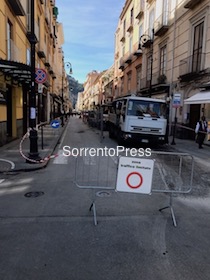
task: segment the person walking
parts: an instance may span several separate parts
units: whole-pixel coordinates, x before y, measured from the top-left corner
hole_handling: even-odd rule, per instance
[[[206,120],[205,117],[206,116],[202,116],[200,121],[198,121],[196,125],[195,132],[197,135],[196,141],[198,144],[198,148],[200,149],[204,148],[202,146],[208,129],[208,125]]]

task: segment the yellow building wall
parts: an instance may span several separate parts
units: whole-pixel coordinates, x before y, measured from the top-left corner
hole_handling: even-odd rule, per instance
[[[0,105],[0,122],[6,121],[7,117],[7,115],[6,106],[1,104]]]

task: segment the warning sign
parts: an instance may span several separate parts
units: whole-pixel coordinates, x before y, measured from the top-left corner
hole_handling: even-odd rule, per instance
[[[154,164],[154,160],[150,159],[146,159],[130,157],[120,157],[118,168],[117,181],[116,191],[127,192],[140,193],[149,194],[151,193]]]

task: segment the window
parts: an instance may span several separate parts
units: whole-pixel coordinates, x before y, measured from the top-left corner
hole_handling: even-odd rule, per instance
[[[121,80],[121,95],[123,95],[124,89],[124,77],[122,77]]]
[[[126,32],[126,19],[124,19],[123,26],[123,36],[125,36]]]
[[[141,67],[138,67],[136,70],[136,84],[137,92],[141,91],[140,90],[140,86],[141,74]]]
[[[132,74],[130,71],[127,75],[127,90],[129,94],[131,91],[131,82]]]
[[[155,16],[154,9],[152,9],[149,14],[149,34],[148,34],[152,39],[153,37],[152,30],[154,26],[154,18]]]
[[[194,27],[194,38],[193,45],[192,62],[192,72],[200,72],[198,71],[202,70],[201,68],[201,64],[202,54],[203,44],[204,26],[204,20]]]
[[[130,12],[130,23],[132,26],[133,22],[133,7]]]
[[[8,19],[7,26],[7,58],[8,60],[12,60],[12,46],[13,48],[12,39],[12,28],[13,28],[12,24]]]
[[[26,55],[26,63],[27,65],[31,65],[31,52],[29,48],[27,48]]]
[[[166,52],[167,48],[166,50],[166,45],[160,48],[160,75],[165,75],[166,73]]]
[[[143,34],[143,25],[142,23],[139,27],[139,37],[140,39]]]
[[[147,58],[147,81],[150,81],[151,77],[151,69],[152,55],[149,55]]]
[[[133,50],[133,37],[131,36],[129,40],[129,53],[131,54]]]

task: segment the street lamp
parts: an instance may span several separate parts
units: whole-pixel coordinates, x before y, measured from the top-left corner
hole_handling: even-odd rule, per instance
[[[151,35],[145,34],[142,35],[139,40],[139,46],[137,52],[137,53],[141,53],[139,52],[142,51],[142,47],[146,47],[150,46],[151,47],[150,54],[150,72],[149,89],[149,97],[153,96],[152,95],[152,83],[153,67],[153,51],[154,35],[154,29],[153,27],[151,31]]]
[[[30,133],[29,131],[30,147],[29,158],[34,160],[41,159],[39,158],[38,149],[38,136],[36,128],[36,102],[35,81],[35,46],[37,42],[37,40],[34,31],[35,26],[34,25],[34,0],[31,0],[31,30],[29,38],[29,40],[31,47],[31,88],[29,98],[29,109],[30,107],[29,115],[29,119]]]
[[[71,74],[73,73],[72,68],[72,66],[70,62],[64,62],[64,58],[62,58],[63,65],[62,66],[62,112],[61,125],[63,128],[64,124],[64,76],[63,69],[65,69],[65,65],[68,70],[69,68],[69,73],[67,74]]]

